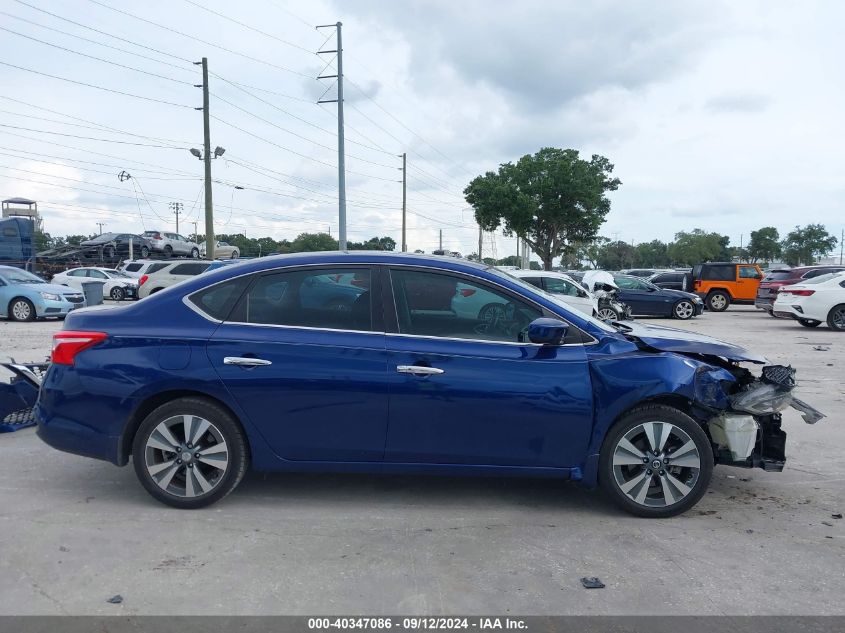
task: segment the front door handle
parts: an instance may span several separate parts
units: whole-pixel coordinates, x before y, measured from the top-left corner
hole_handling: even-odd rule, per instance
[[[396,367],[396,372],[401,373],[412,374],[417,376],[440,375],[446,372],[442,369],[426,366],[414,365],[400,365]]]
[[[224,357],[223,362],[226,365],[233,365],[246,367],[263,366],[268,366],[272,364],[272,361],[257,358],[241,357]]]

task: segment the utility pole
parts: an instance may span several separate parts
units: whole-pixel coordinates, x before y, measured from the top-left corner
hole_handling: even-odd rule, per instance
[[[839,264],[842,265],[843,263],[843,247],[845,247],[845,229],[843,229],[841,233],[840,244],[840,260]]]
[[[407,173],[406,169],[407,165],[406,160],[406,153],[402,153],[402,158],[402,232],[402,252],[407,252],[406,231],[406,195]]]
[[[215,239],[213,225],[213,213],[211,167],[210,132],[209,90],[207,58],[203,57],[201,61],[203,82],[201,86],[203,90],[203,117],[204,149],[203,153],[205,193],[205,228],[206,258],[214,261],[215,253]]]
[[[482,254],[483,234],[481,226],[479,225],[478,248],[478,262],[481,263],[483,259]]]
[[[439,231],[439,250],[442,251],[443,249],[443,232],[441,228]]]
[[[179,202],[170,202],[169,205],[170,208],[174,213],[176,217],[176,233],[179,234],[179,217],[181,212],[183,208],[183,203]]]
[[[99,234],[102,235],[102,227],[106,225],[106,223],[100,222],[96,222],[99,228]]]
[[[197,227],[198,223],[197,221],[191,221],[193,222],[189,222],[194,225],[194,241],[197,241],[198,239]]]
[[[317,79],[330,78],[336,78],[338,89],[336,100],[318,100],[318,103],[337,102],[338,134],[338,156],[339,234],[339,250],[343,251],[347,250],[346,211],[345,164],[343,94],[343,69],[342,24],[339,20],[335,25],[323,25],[315,27],[319,29],[334,26],[336,30],[336,50],[318,51],[318,54],[337,53],[337,75],[320,75]]]

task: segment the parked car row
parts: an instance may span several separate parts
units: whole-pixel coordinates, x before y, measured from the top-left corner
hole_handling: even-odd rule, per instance
[[[0,316],[16,321],[32,321],[38,318],[50,317],[63,319],[72,311],[85,305],[83,293],[66,286],[47,282],[33,274],[15,267],[7,266],[0,266]]]

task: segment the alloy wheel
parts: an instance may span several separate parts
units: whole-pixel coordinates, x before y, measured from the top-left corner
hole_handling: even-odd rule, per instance
[[[208,494],[220,484],[229,466],[229,448],[220,430],[208,420],[195,415],[175,415],[159,423],[146,440],[144,454],[145,466],[148,474],[158,487],[167,493],[180,498],[192,498]]]
[[[30,320],[32,317],[32,308],[28,301],[23,300],[19,300],[14,302],[11,309],[12,314],[15,320],[22,321]]]
[[[845,330],[845,304],[834,308],[830,313],[828,320],[828,324],[831,328],[839,330]]]
[[[612,455],[613,478],[620,491],[637,504],[652,508],[661,508],[677,504],[692,492],[698,480],[702,465],[698,448],[689,435],[677,426],[668,422],[645,422],[634,427],[618,440]]]
[[[674,310],[675,316],[679,319],[685,320],[689,319],[694,315],[695,309],[693,305],[688,301],[681,301],[676,305]]]
[[[597,313],[600,320],[618,320],[619,316],[617,312],[610,308],[600,308]]]

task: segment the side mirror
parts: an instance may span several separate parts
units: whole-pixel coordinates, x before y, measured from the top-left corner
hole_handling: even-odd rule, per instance
[[[549,345],[560,345],[567,333],[568,329],[568,324],[560,320],[552,318],[538,318],[529,324],[527,333],[529,341],[536,344]]]

